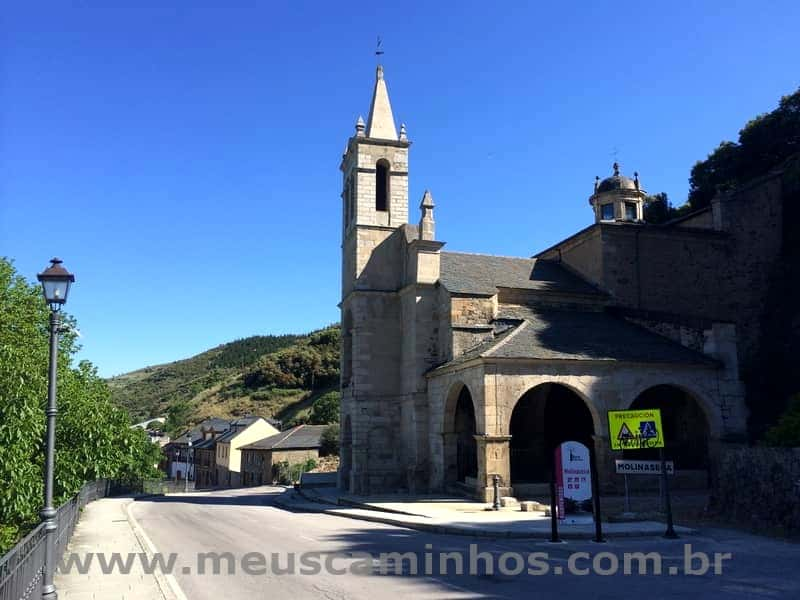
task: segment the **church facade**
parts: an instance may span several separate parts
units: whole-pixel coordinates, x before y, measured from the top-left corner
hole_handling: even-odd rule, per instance
[[[669,454],[680,474],[705,480],[722,443],[744,436],[747,416],[738,369],[737,323],[713,297],[698,299],[698,290],[708,284],[698,270],[708,261],[729,260],[731,251],[722,205],[663,227],[643,222],[644,193],[637,175],[628,179],[615,164],[612,176],[596,181],[589,201],[593,224],[536,256],[520,258],[449,252],[437,237],[433,196],[425,191],[414,224],[410,224],[408,189],[410,143],[404,126],[396,128],[382,67],[378,67],[368,120],[359,118],[342,158],[342,378],[340,487],[358,495],[391,492],[431,493],[458,490],[484,500],[490,497],[493,476],[499,475],[503,494],[520,497],[540,495],[549,480],[553,447],[564,440],[578,440],[595,448],[601,484],[614,485],[613,460],[623,455],[609,451],[607,410],[661,407]],[[710,295],[726,293],[721,283]],[[645,450],[633,456],[648,458]]]

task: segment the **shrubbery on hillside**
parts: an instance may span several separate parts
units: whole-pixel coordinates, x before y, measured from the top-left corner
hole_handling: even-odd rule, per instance
[[[332,386],[338,383],[339,375],[339,351],[340,329],[337,325],[311,334],[307,338],[294,345],[263,357],[250,369],[244,373],[244,386],[253,389],[263,387],[316,389]]]
[[[308,423],[314,425],[321,425],[339,422],[340,406],[340,391],[331,391],[318,398],[312,405],[308,418]]]

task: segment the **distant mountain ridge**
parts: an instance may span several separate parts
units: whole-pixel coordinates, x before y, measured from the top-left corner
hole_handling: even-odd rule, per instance
[[[189,424],[207,417],[233,418],[249,413],[292,420],[307,410],[314,398],[338,385],[338,325],[304,335],[254,336],[233,341],[208,350],[189,358],[159,365],[150,366],[107,379],[114,402],[128,411],[134,422],[165,415],[171,406],[184,403],[190,406]],[[291,371],[298,359],[310,361],[311,369],[319,377],[293,377]]]

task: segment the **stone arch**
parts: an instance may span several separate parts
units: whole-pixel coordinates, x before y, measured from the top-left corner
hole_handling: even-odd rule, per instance
[[[464,482],[471,478],[476,478],[478,469],[477,442],[475,436],[478,430],[477,408],[471,390],[465,383],[457,382],[450,387],[445,404],[443,427],[445,463],[445,479],[447,483]]]
[[[654,381],[650,380],[640,385],[629,394],[624,403],[622,408],[628,408],[643,394],[650,389],[660,386],[668,386],[680,390],[692,398],[697,404],[702,411],[709,429],[709,436],[715,438],[720,436],[722,429],[722,425],[719,411],[713,401],[709,398],[707,394],[694,386],[667,377],[667,379]]]
[[[648,387],[640,392],[630,403],[629,409],[657,408],[661,410],[662,421],[666,445],[665,452],[667,458],[674,461],[676,470],[709,470],[709,453],[710,423],[703,402],[682,386],[670,384],[656,384]],[[659,459],[659,451],[654,449],[641,449],[624,451],[626,458],[649,460]]]
[[[346,415],[343,421],[341,430],[340,449],[340,465],[339,469],[340,479],[340,487],[346,491],[350,491],[353,454],[352,426],[350,415]]]
[[[557,382],[545,382],[534,386],[521,395],[513,406],[508,427],[510,435],[510,472],[512,485],[548,482],[551,476],[553,451],[558,444],[568,440],[578,441],[590,447],[594,444],[594,436],[599,431],[597,414],[582,393],[570,386]]]
[[[376,193],[375,202],[375,207],[376,211],[388,211],[390,194],[390,163],[385,159],[379,159],[376,164],[376,174],[375,189]]]

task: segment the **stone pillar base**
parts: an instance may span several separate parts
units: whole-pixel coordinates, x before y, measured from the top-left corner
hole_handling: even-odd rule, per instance
[[[477,501],[485,502],[491,504],[494,502],[494,486],[488,486],[477,490],[476,497]],[[513,496],[513,487],[505,487],[501,486],[499,489],[499,498],[510,496]]]

